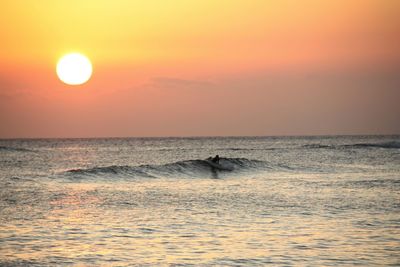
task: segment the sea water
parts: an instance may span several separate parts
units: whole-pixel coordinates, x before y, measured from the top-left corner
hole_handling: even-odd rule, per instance
[[[331,136],[327,137],[228,137],[206,138],[139,138],[0,140],[0,265],[4,266],[126,266],[190,265],[197,266],[355,266],[400,265],[400,136]],[[234,170],[225,171],[212,168],[204,159],[217,154],[221,157],[220,164]]]

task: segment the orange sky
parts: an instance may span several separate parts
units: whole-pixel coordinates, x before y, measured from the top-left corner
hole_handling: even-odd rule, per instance
[[[0,2],[0,138],[27,137],[168,136],[243,135],[400,134],[400,15],[400,0],[339,0],[335,1],[311,0],[254,1],[174,0],[125,1],[77,0],[17,0]],[[56,61],[63,55],[72,51],[84,53],[91,59],[94,69],[90,82],[80,86],[68,86],[59,81],[55,72]]]

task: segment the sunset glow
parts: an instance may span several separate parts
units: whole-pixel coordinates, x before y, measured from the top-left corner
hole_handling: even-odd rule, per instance
[[[399,106],[395,99],[400,99],[399,84],[400,48],[400,19],[396,11],[400,9],[400,1],[389,0],[289,1],[258,0],[254,1],[129,1],[84,1],[19,0],[0,4],[0,33],[2,37],[0,53],[0,112],[1,131],[0,137],[154,136],[253,135],[365,134],[400,133],[398,121]],[[66,90],[70,85],[60,82],[54,72],[56,62],[68,51],[81,51],[86,53],[95,68],[95,75],[80,86],[83,90]]]

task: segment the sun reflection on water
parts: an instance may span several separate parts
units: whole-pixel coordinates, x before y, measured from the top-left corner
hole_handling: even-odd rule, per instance
[[[303,264],[317,262],[323,264],[353,262],[355,256],[360,263],[379,263],[363,261],[362,255],[370,253],[381,253],[380,262],[391,263],[394,259],[382,257],[387,254],[381,246],[398,247],[399,239],[379,243],[379,237],[389,237],[384,228],[373,227],[369,230],[355,225],[355,221],[365,216],[354,211],[352,219],[343,211],[326,212],[335,196],[329,188],[316,191],[307,185],[302,191],[292,186],[299,177],[285,177],[291,181],[284,185],[281,180],[271,181],[250,178],[238,180],[197,179],[194,184],[193,180],[160,179],[156,181],[148,180],[134,182],[49,184],[47,189],[51,194],[43,196],[45,215],[40,219],[22,221],[2,227],[1,238],[5,244],[1,248],[1,253],[10,259],[16,258],[31,262],[37,261],[42,264],[65,263],[81,263],[85,265],[103,265],[118,266],[130,263],[152,264],[186,264],[194,262],[200,265],[222,265]],[[391,235],[395,236],[400,234],[396,229]],[[303,192],[313,192],[310,196]],[[276,181],[279,187],[273,186]]]

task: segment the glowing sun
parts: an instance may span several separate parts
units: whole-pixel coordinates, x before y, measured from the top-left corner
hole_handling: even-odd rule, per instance
[[[92,65],[89,59],[85,56],[81,54],[77,53],[72,53],[64,55],[58,62],[56,69],[57,74],[60,80],[65,83],[69,85],[79,85],[84,83],[88,81],[92,74]]]

